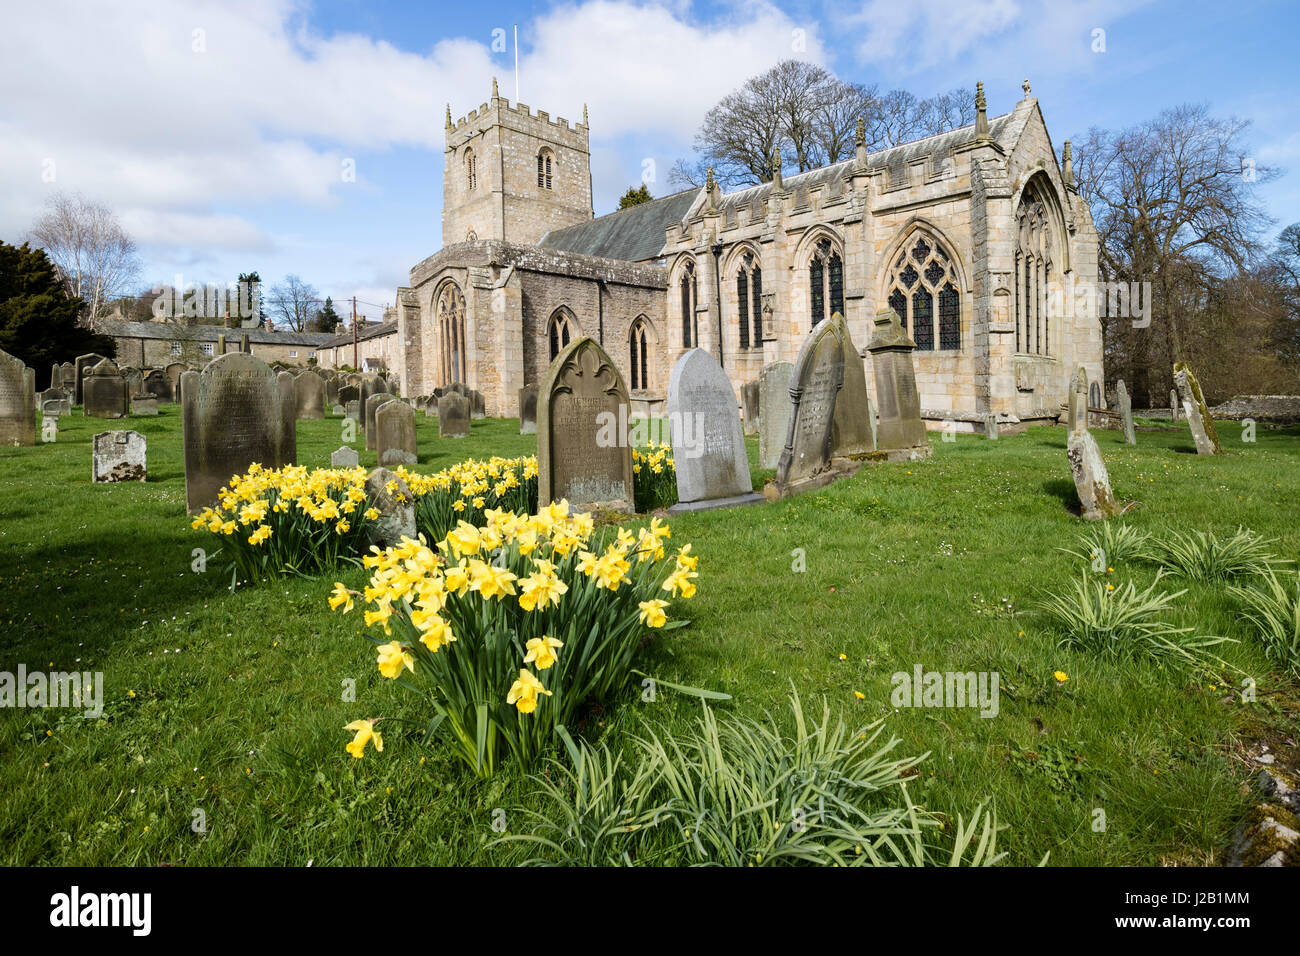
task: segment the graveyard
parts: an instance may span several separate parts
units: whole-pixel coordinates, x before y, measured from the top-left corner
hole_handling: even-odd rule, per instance
[[[994,807],[1002,863],[1065,865],[1207,865],[1221,862],[1235,827],[1247,816],[1260,747],[1286,751],[1300,697],[1282,662],[1266,655],[1237,599],[1220,583],[1161,576],[1153,562],[1128,554],[1092,571],[1079,538],[1096,525],[1082,520],[1067,460],[1068,429],[1056,425],[1000,436],[928,433],[928,458],[874,461],[831,483],[773,501],[669,514],[672,546],[689,542],[698,563],[698,594],[668,612],[689,625],[650,633],[635,666],[659,682],[649,696],[638,679],[604,705],[582,710],[570,732],[578,739],[624,751],[637,736],[690,731],[705,712],[755,720],[786,718],[796,693],[809,714],[831,713],[854,729],[880,721],[897,757],[925,758],[905,771],[909,798],[945,825],[934,840],[944,848],[957,822]],[[232,586],[216,561],[196,571],[195,549],[208,546],[187,515],[182,406],[160,402],[156,415],[134,415],[107,427],[132,429],[147,441],[147,480],[92,482],[92,440],[106,423],[77,413],[58,417],[56,440],[0,449],[3,606],[7,659],[104,674],[102,719],[84,720],[78,710],[5,709],[0,715],[3,859],[6,864],[141,865],[493,865],[520,862],[527,852],[492,825],[498,807],[518,821],[547,807],[537,777],[509,765],[476,780],[444,745],[422,743],[422,733],[385,724],[387,749],[356,759],[344,752],[345,726],[367,715],[419,716],[409,691],[376,671],[361,615],[330,611],[336,581],[360,592],[371,572],[359,567]],[[1152,534],[1256,530],[1280,558],[1300,551],[1298,428],[1216,423],[1224,455],[1199,455],[1186,424],[1138,417],[1136,446],[1117,427],[1091,429],[1124,512],[1108,522]],[[1214,664],[1190,669],[1068,645],[1042,604],[1084,577],[1120,587],[1159,584],[1178,592],[1168,622],[1233,641],[1213,645]],[[538,435],[521,434],[518,419],[475,418],[463,438],[442,437],[436,416],[415,414],[415,473],[432,474],[467,460],[538,455]],[[898,700],[895,674],[994,671],[1000,678],[996,720],[972,707],[922,708]],[[328,469],[346,421],[328,410],[296,422],[296,464]],[[777,469],[761,467],[757,435],[744,438],[751,487],[761,490]],[[357,433],[358,464],[372,470],[380,460]],[[192,807],[205,807],[206,831],[199,839],[190,827]],[[649,526],[651,514],[623,515],[627,527]],[[1104,833],[1092,827],[1098,806],[1107,811]],[[1243,703],[1245,677],[1262,703]],[[355,701],[339,693],[354,680]]]

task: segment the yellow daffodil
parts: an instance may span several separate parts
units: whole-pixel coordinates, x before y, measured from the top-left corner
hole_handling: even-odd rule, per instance
[[[332,610],[337,610],[341,605],[343,608],[343,613],[348,613],[354,608],[353,597],[354,593],[343,584],[335,581],[334,590],[329,600],[329,605]]]
[[[372,742],[376,752],[383,752],[383,743],[381,735],[374,728],[374,721],[369,719],[361,719],[345,725],[343,729],[350,731],[355,731],[356,735],[352,741],[346,745],[346,751],[358,760],[364,756],[364,750],[367,743]]]
[[[388,644],[380,645],[377,649],[378,657],[377,662],[380,673],[387,678],[396,680],[404,666],[414,674],[414,657],[404,649],[400,641],[393,641]]]
[[[640,614],[640,620],[650,628],[662,628],[666,622],[666,616],[663,609],[668,606],[668,602],[660,599],[651,599],[653,600],[639,602]]]
[[[519,712],[527,714],[534,712],[537,706],[539,693],[552,697],[552,692],[546,689],[534,674],[524,668],[519,671],[519,677],[512,685],[507,696],[507,704],[514,704]]]
[[[530,639],[526,644],[527,653],[524,659],[524,663],[535,663],[539,670],[549,669],[558,660],[554,651],[564,646],[562,642],[548,636],[543,636],[539,638]]]

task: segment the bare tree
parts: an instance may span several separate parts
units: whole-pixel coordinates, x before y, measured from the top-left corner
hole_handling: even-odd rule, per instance
[[[815,112],[815,165],[827,165],[847,159],[855,152],[856,126],[860,118],[869,129],[881,106],[876,88],[836,80],[824,102]],[[867,148],[873,147],[873,142],[868,137]]]
[[[272,319],[281,322],[291,330],[300,332],[305,331],[310,320],[315,316],[320,298],[318,291],[311,285],[295,275],[289,273],[283,282],[272,287],[268,300]]]
[[[111,300],[123,294],[138,276],[140,265],[135,243],[123,229],[112,210],[79,194],[57,193],[46,202],[46,210],[36,221],[30,231],[31,240],[44,249],[57,268],[69,295],[80,298],[86,303],[82,320],[93,326]]]
[[[1186,344],[1192,321],[1203,317],[1217,284],[1250,271],[1261,253],[1260,234],[1270,222],[1254,188],[1278,175],[1275,170],[1254,164],[1243,140],[1249,121],[1212,117],[1205,106],[1185,105],[1162,112],[1153,119],[1119,131],[1092,129],[1076,151],[1075,171],[1081,195],[1090,203],[1100,240],[1101,281],[1150,282],[1153,295],[1150,329],[1133,329],[1127,316],[1109,317],[1103,323],[1109,353],[1130,369],[1137,393],[1147,392],[1148,375],[1163,388],[1170,378],[1172,363],[1186,358]]]
[[[921,136],[935,135],[957,129],[975,123],[976,113],[973,94],[968,90],[956,88],[921,101],[917,107],[917,125]]]

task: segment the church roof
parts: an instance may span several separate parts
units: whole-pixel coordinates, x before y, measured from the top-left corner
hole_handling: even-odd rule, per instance
[[[700,191],[695,187],[687,190],[614,212],[586,222],[550,231],[539,242],[540,248],[634,262],[651,261],[661,253],[666,241],[666,229],[669,224],[681,221],[686,216]]]
[[[302,332],[196,324],[192,325],[163,321],[150,322],[102,320],[95,325],[98,331],[113,337],[173,341],[182,340],[204,342],[216,342],[222,334],[232,343],[247,335],[251,344],[300,345],[315,348],[320,347],[331,336],[327,333]]]

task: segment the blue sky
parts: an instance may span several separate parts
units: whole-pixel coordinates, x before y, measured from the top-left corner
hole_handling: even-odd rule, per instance
[[[356,294],[376,316],[415,263],[439,248],[444,104],[458,117],[486,100],[495,73],[503,96],[514,99],[512,27],[519,25],[520,97],[528,105],[576,120],[589,104],[596,213],[609,211],[651,158],[658,173],[651,192],[667,193],[672,161],[689,154],[691,135],[710,105],[749,76],[792,54],[823,64],[844,78],[928,94],[984,80],[991,113],[1009,110],[1029,77],[1057,146],[1093,126],[1125,126],[1183,102],[1205,102],[1215,114],[1250,118],[1253,157],[1288,171],[1277,182],[1257,187],[1278,228],[1300,219],[1300,70],[1292,48],[1300,30],[1300,4],[1280,2],[1052,2],[1048,0],[672,3],[584,0],[562,3],[425,4],[386,2],[259,0],[125,0],[109,5],[52,1],[11,12],[0,46],[0,173],[11,187],[0,193],[0,239],[20,240],[52,190],[79,191],[114,207],[140,244],[146,280],[226,281],[251,268],[273,283],[292,271],[340,301]],[[493,30],[507,37],[507,50],[493,51]],[[356,166],[354,183],[339,174],[349,160]],[[1096,50],[1095,30],[1104,30],[1104,52]]]

